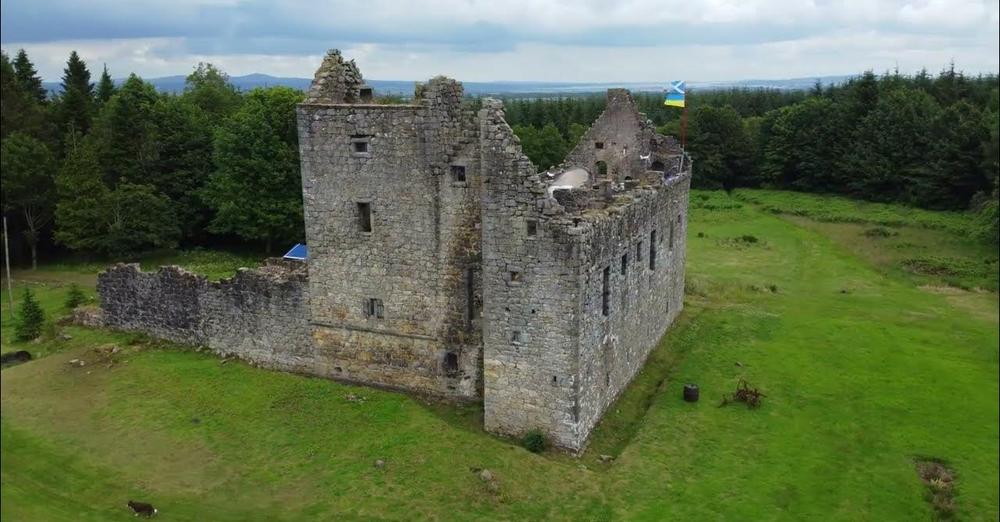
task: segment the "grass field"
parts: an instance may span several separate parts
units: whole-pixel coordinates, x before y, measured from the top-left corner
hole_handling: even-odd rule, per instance
[[[996,252],[956,239],[943,241],[952,230],[924,223],[962,217],[928,215],[908,221],[906,209],[852,207],[818,198],[758,191],[735,194],[695,193],[690,217],[686,309],[639,376],[595,432],[589,450],[580,458],[552,452],[540,456],[481,431],[478,407],[437,404],[399,394],[263,370],[133,335],[52,324],[40,343],[10,343],[8,309],[3,306],[3,350],[26,349],[46,357],[2,371],[2,466],[0,496],[3,520],[131,520],[123,503],[131,497],[155,503],[161,520],[803,520],[931,520],[935,516],[914,466],[917,459],[941,459],[956,472],[956,518],[964,520],[997,520],[1000,515],[1000,387],[998,301],[986,271],[916,270],[912,257],[939,257],[956,264],[979,262],[996,270]],[[92,281],[94,267],[61,266],[43,269],[22,282],[35,288],[51,318],[60,315],[68,281]],[[717,405],[742,377],[767,394],[761,409]],[[219,277],[232,267],[207,252],[178,259]],[[683,382],[699,383],[702,401],[693,405],[680,400]],[[500,488],[491,491],[473,470],[493,470]],[[72,358],[88,361],[84,367],[67,364]],[[890,223],[885,213],[904,216]],[[121,351],[107,359],[112,344]]]

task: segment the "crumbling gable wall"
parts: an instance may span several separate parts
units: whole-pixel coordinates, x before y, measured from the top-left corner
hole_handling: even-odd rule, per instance
[[[638,172],[645,170],[644,166],[639,165],[639,156],[650,154],[650,140],[654,134],[653,130],[644,126],[645,122],[638,117],[638,112],[628,91],[624,89],[609,89],[607,95],[607,104],[605,109],[595,122],[581,138],[577,145],[567,156],[564,165],[582,167],[591,172],[594,180],[609,179],[616,183],[622,182],[626,176],[631,177],[633,171]]]
[[[580,167],[589,171],[594,182],[605,179],[621,184],[626,178],[638,180],[655,165],[677,163],[671,159],[681,156],[681,151],[675,140],[658,134],[650,121],[639,111],[629,91],[625,89],[608,89],[606,108],[567,156],[560,168]]]

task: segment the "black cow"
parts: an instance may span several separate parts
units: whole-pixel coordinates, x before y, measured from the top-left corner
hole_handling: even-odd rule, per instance
[[[151,517],[157,513],[157,509],[155,509],[152,505],[148,503],[140,502],[129,500],[127,504],[130,509],[135,513],[135,516]]]

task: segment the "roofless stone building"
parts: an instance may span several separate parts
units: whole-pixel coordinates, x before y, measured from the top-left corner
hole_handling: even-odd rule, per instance
[[[215,284],[171,266],[149,275],[132,265],[117,265],[101,275],[99,282],[105,324],[208,347],[273,368],[441,396],[483,401],[487,430],[514,435],[539,428],[561,446],[578,451],[605,410],[625,388],[682,308],[690,164],[674,139],[657,134],[625,89],[609,89],[605,110],[558,169],[540,173],[522,152],[498,100],[464,101],[461,83],[441,76],[419,85],[410,104],[377,104],[357,67],[334,50],[327,54],[297,114],[307,241],[310,249],[306,266],[275,262]]]

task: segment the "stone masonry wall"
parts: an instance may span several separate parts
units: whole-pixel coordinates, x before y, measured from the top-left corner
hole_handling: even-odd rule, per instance
[[[484,335],[485,423],[488,430],[517,435],[538,428],[550,436],[558,446],[580,450],[603,413],[628,385],[680,310],[683,302],[684,233],[690,171],[671,176],[647,170],[655,157],[673,154],[669,141],[657,137],[626,91],[611,90],[607,108],[562,166],[592,169],[594,161],[607,161],[614,190],[607,185],[555,192],[555,198],[546,197],[546,185],[522,153],[496,102],[487,101],[481,114],[484,184],[483,205]],[[534,222],[535,237],[527,236],[528,222]],[[594,148],[592,141],[602,142],[603,148]]]
[[[666,330],[680,312],[683,306],[686,217],[690,176],[686,174],[669,179],[664,186],[653,189],[638,188],[627,193],[632,200],[623,206],[612,205],[607,215],[588,221],[580,253],[586,272],[580,317],[579,379],[580,383],[579,410],[580,433],[589,433],[607,409],[628,385],[644,364],[649,353],[656,347]],[[605,292],[604,269],[609,275],[607,290],[607,315],[604,311]]]
[[[117,264],[98,276],[98,288],[105,325],[119,329],[145,332],[153,336],[185,344],[206,346],[221,354],[234,356],[279,370],[310,372],[313,365],[308,320],[308,289],[305,270],[296,264],[276,262],[255,270],[242,269],[232,278],[214,283],[175,266],[162,267],[156,272],[142,272],[137,264]]]
[[[310,316],[314,326],[313,339],[325,372],[342,379],[455,397],[480,397],[481,351],[477,302],[481,301],[478,265],[479,238],[478,157],[469,154],[479,139],[473,116],[462,110],[462,85],[446,78],[436,78],[420,88],[413,105],[392,105],[305,103],[298,107],[299,137],[311,290]],[[463,166],[465,181],[457,182],[451,165]],[[362,223],[365,211],[370,213],[369,231]]]
[[[546,186],[531,163],[521,152],[518,141],[503,118],[503,109],[499,101],[485,100],[481,115],[482,156],[484,176],[483,209],[484,362],[484,417],[487,430],[518,436],[531,429],[541,429],[559,446],[579,448],[580,436],[577,427],[575,396],[579,385],[575,367],[578,333],[577,319],[573,311],[579,298],[577,255],[579,241],[557,221],[562,210],[546,204]],[[534,221],[535,236],[529,236],[529,221]]]

